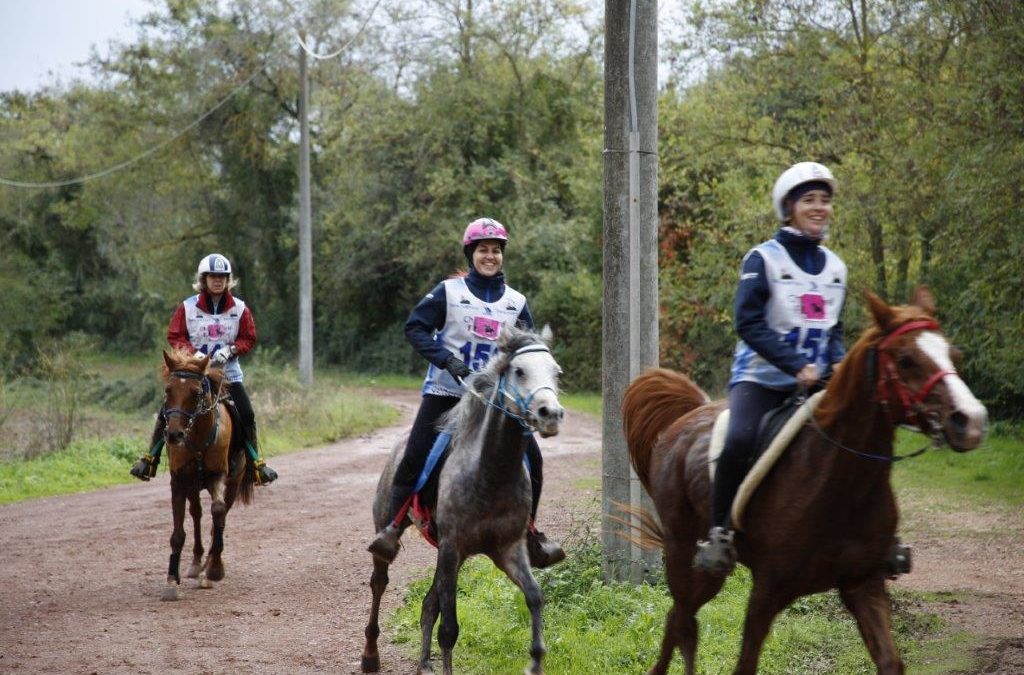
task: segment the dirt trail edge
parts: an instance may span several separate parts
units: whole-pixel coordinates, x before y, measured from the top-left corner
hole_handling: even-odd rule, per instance
[[[160,602],[166,572],[171,524],[170,493],[166,473],[153,482],[0,506],[0,673],[108,674],[183,673],[358,673],[369,599],[370,560],[364,548],[372,534],[370,506],[378,474],[391,447],[407,432],[419,398],[415,392],[388,391],[371,394],[402,408],[401,423],[357,439],[274,458],[281,480],[257,491],[254,505],[234,508],[228,517],[225,554],[227,577],[212,590],[199,590],[194,580],[183,580],[181,601]],[[986,654],[986,673],[1024,673],[1024,550],[1019,519],[994,531],[983,545],[938,537],[916,543],[916,570],[897,587],[970,591],[963,599],[942,608],[953,624],[994,637]],[[545,492],[539,523],[548,534],[564,538],[578,518],[594,519],[600,478],[600,422],[571,412],[560,436],[540,441],[545,457]],[[386,617],[400,601],[406,583],[434,563],[433,550],[411,532],[392,572],[383,612]],[[415,665],[384,639],[381,646],[383,673],[411,673]],[[186,556],[191,550],[191,525],[187,520]],[[207,499],[203,515],[208,543],[209,511]],[[967,513],[954,530],[972,526]]]

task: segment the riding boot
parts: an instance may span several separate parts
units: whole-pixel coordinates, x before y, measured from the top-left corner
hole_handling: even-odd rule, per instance
[[[912,548],[910,545],[902,544],[899,537],[895,537],[894,542],[886,559],[885,564],[885,574],[888,579],[892,580],[897,579],[899,575],[910,573],[912,569]]]
[[[693,562],[695,568],[713,575],[724,577],[729,575],[735,566],[736,558],[736,553],[733,542],[735,532],[731,529],[720,526],[711,527],[707,541],[700,541]]]
[[[266,465],[265,461],[259,456],[255,423],[252,425],[248,425],[244,428],[245,438],[244,440],[247,453],[252,460],[256,470],[255,475],[256,485],[266,485],[272,482],[278,478],[278,474],[273,469]]]
[[[743,462],[730,461],[731,457],[724,454],[719,459],[712,490],[712,525],[707,540],[698,542],[697,549],[693,562],[695,568],[716,576],[728,576],[734,568],[737,556],[734,544],[734,530],[728,527],[730,513],[735,496],[744,477],[746,468]]]
[[[161,452],[165,444],[164,435],[165,422],[163,416],[159,414],[154,430],[151,441],[149,452],[145,454],[134,464],[130,470],[130,475],[144,481],[150,480],[150,478],[155,477],[159,463]]]
[[[368,548],[370,552],[387,563],[392,563],[398,553],[399,547],[399,540],[403,529],[401,525],[414,493],[414,486],[394,484],[391,490],[387,525],[378,532]]]

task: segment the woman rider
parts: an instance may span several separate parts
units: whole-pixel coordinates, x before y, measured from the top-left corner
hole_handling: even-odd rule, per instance
[[[436,424],[440,416],[458,403],[464,390],[459,380],[484,367],[496,348],[497,340],[503,326],[512,325],[533,329],[534,325],[525,296],[505,284],[503,272],[503,253],[508,240],[507,230],[500,222],[489,218],[479,218],[468,224],[463,236],[463,251],[469,265],[468,275],[442,281],[415,306],[406,323],[405,334],[414,349],[430,363],[424,383],[422,401],[393,480],[389,513],[391,522],[377,534],[369,547],[370,552],[390,563],[397,554],[401,528],[394,521],[412,499],[415,484],[438,434]],[[542,458],[536,441],[531,435],[526,450],[531,476],[532,498],[531,520],[527,540],[531,565],[544,568],[565,558],[564,550],[535,529],[534,523],[542,487]]]
[[[729,425],[722,454],[718,460],[712,492],[712,526],[707,541],[700,544],[693,564],[698,568],[724,577],[732,570],[736,556],[729,520],[731,505],[753,457],[759,423],[765,413],[781,405],[797,387],[811,388],[845,355],[840,317],[846,296],[847,267],[835,253],[823,246],[832,214],[832,200],[837,184],[831,172],[822,164],[801,161],[779,175],[772,192],[773,208],[781,225],[773,238],[751,249],[744,257],[734,304],[734,324],[739,337],[729,380]]]
[[[222,367],[228,393],[241,420],[246,450],[256,465],[256,479],[258,484],[268,484],[277,478],[277,474],[259,456],[253,408],[244,386],[239,357],[249,352],[255,345],[257,338],[252,312],[244,301],[233,296],[230,290],[238,282],[233,278],[230,261],[218,252],[202,257],[199,262],[193,287],[199,293],[183,301],[177,308],[168,326],[167,339],[171,347],[209,356],[210,364]],[[148,453],[142,456],[129,472],[145,482],[155,475],[164,443],[165,419],[161,413],[157,419]]]

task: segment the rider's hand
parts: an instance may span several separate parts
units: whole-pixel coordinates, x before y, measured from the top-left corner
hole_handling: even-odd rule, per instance
[[[470,375],[472,371],[469,368],[458,356],[453,354],[445,363],[445,368],[457,381]]]
[[[223,367],[226,363],[233,355],[231,348],[228,346],[224,346],[215,351],[210,358],[210,363],[216,366]]]
[[[819,370],[816,365],[812,363],[805,366],[796,374],[796,378],[798,385],[808,388],[817,383],[820,378]]]

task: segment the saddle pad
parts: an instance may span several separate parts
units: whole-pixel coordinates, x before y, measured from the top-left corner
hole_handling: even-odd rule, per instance
[[[811,417],[825,391],[819,391],[806,400],[782,427],[775,437],[747,474],[740,486],[732,505],[731,516],[733,527],[738,530],[742,529],[742,521],[741,517],[746,506],[758,486],[798,432]],[[708,452],[709,477],[713,484],[716,465],[723,449],[729,418],[729,410],[726,409],[717,417],[712,429],[710,446]]]

